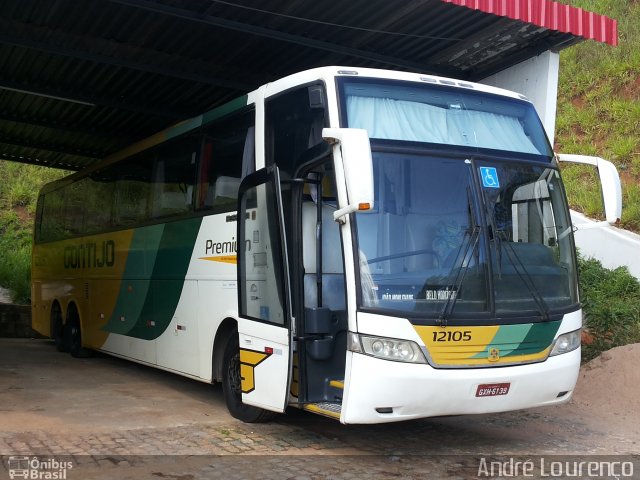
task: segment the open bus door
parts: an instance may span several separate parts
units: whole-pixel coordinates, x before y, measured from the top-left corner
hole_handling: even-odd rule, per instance
[[[291,378],[292,358],[292,319],[289,276],[284,229],[279,170],[275,166],[262,169],[246,177],[241,184],[239,191],[237,254],[238,279],[240,370],[242,397],[243,403],[272,411],[283,412],[286,407]]]

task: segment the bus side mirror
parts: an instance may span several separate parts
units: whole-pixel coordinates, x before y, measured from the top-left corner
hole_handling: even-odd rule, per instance
[[[563,154],[557,154],[558,161],[592,165],[597,167],[605,209],[606,222],[612,225],[620,221],[622,210],[622,196],[620,179],[616,168],[614,164],[601,158],[597,157],[581,155]]]
[[[364,212],[373,210],[374,200],[374,190],[372,157],[369,139],[367,131],[363,129],[345,128],[323,128],[322,135],[324,139],[333,145],[334,160],[342,165],[342,169],[336,166],[336,181],[345,183],[347,194],[347,204],[333,213],[334,220],[344,224],[344,216],[354,212]]]

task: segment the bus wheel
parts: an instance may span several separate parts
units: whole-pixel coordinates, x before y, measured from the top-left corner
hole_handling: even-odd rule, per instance
[[[86,358],[92,355],[92,350],[82,347],[82,337],[79,317],[77,311],[74,307],[70,307],[68,317],[66,328],[66,335],[70,353],[73,357],[80,358]]]
[[[59,352],[64,352],[68,351],[67,345],[65,344],[64,331],[65,330],[62,317],[62,313],[59,305],[56,302],[52,308],[51,318],[52,326],[52,337],[54,341],[56,348]]]
[[[227,339],[223,357],[222,384],[223,393],[228,410],[233,417],[247,423],[259,423],[266,422],[274,418],[276,413],[256,407],[243,404],[241,397],[241,388],[240,361],[238,337],[236,332]]]

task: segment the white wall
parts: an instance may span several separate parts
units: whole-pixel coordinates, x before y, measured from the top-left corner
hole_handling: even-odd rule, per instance
[[[627,266],[631,274],[640,280],[640,235],[635,234],[618,228],[608,227],[575,231],[575,241],[583,256],[596,258],[607,268],[613,269],[622,266]],[[573,225],[578,226],[595,222],[579,213],[571,211]]]
[[[554,139],[557,99],[557,93],[559,66],[559,53],[548,51],[541,54],[484,79],[480,83],[503,88],[523,94],[533,103],[543,123],[546,132],[553,146]]]

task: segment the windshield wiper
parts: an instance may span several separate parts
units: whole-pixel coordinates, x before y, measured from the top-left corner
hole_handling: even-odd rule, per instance
[[[506,242],[507,247],[507,254],[516,272],[527,288],[532,296],[538,308],[542,321],[550,321],[549,307],[537,288],[530,274],[523,263],[520,259],[510,242]],[[522,268],[522,274],[516,264],[516,263]],[[515,257],[516,262],[513,261]]]
[[[531,295],[536,305],[542,321],[550,321],[549,307],[537,288],[530,274],[508,240],[503,242],[507,245],[507,257],[518,275]],[[481,200],[483,204],[486,216],[489,221],[491,229],[491,234],[489,240],[493,240],[496,247],[497,262],[496,263],[499,277],[502,277],[502,248],[503,240],[500,236],[500,230],[498,230],[494,210],[490,208],[484,190],[481,189]]]
[[[458,264],[459,257],[461,259],[456,274],[455,279],[449,291],[449,287],[450,281],[446,287],[448,291],[447,300],[441,311],[437,321],[438,325],[443,327],[447,325],[447,322],[451,315],[458,299],[460,290],[469,269],[465,264],[469,262],[469,253],[475,251],[479,241],[480,235],[480,228],[476,225],[470,230],[465,230],[465,237],[469,236],[468,242],[462,242],[456,254],[453,264],[452,271]],[[460,256],[465,246],[464,251],[461,258]]]
[[[464,266],[468,261],[469,252],[473,253],[477,247],[480,237],[481,228],[476,222],[473,191],[472,187],[473,183],[473,166],[471,161],[465,161],[469,168],[469,174],[470,184],[467,188],[467,202],[470,225],[471,228],[465,230],[463,239],[457,251],[452,265],[452,269],[447,278],[447,290],[451,284],[451,289],[448,294],[447,299],[438,317],[437,321],[438,325],[445,327],[449,318],[452,314],[458,299],[460,290],[469,268]],[[458,261],[464,249],[456,274],[453,284],[448,281],[454,268],[458,265]],[[464,243],[468,235],[469,237],[468,242]]]

